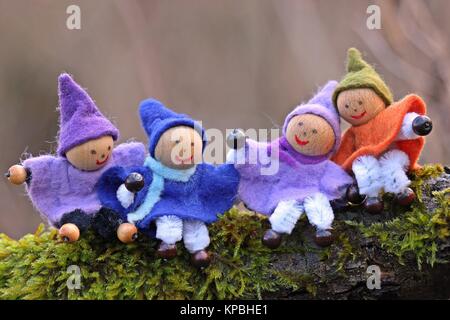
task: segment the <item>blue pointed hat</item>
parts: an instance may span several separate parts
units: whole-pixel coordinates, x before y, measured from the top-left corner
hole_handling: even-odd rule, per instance
[[[186,126],[194,128],[201,136],[203,141],[203,148],[205,148],[207,141],[206,135],[200,124],[185,114],[178,114],[164,106],[162,103],[154,99],[146,99],[140,103],[139,112],[140,112],[141,122],[149,138],[149,152],[152,157],[154,157],[154,152],[159,139],[164,132],[173,127],[180,126]]]
[[[58,80],[59,88],[58,87],[60,118],[60,128],[58,140],[58,148],[57,152],[60,156],[64,156],[66,152],[73,148],[90,140],[93,140],[105,136],[111,136],[114,140],[118,140],[119,131],[98,109],[94,102],[84,89],[83,89],[73,80],[69,74],[64,73],[59,76]]]

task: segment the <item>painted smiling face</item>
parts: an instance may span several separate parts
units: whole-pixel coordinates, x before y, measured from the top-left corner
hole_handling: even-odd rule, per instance
[[[362,89],[354,89],[341,92],[338,97],[337,102],[337,107],[341,117],[343,118],[353,126],[358,126],[368,122],[386,108],[385,102],[371,89],[366,88]]]
[[[199,133],[191,127],[183,126],[178,126],[169,129],[162,134],[155,148],[155,158],[166,166],[176,169],[180,169],[181,170],[190,168],[197,164],[202,162],[202,154],[203,142]]]
[[[319,116],[311,114],[304,114],[293,117],[289,122],[286,132],[286,137],[290,145],[299,153],[310,156],[315,156],[324,155],[330,152],[334,145],[335,141],[335,137],[334,132],[330,124],[323,118]]]
[[[87,171],[94,171],[99,169],[106,165],[111,156],[112,151],[113,147],[113,138],[110,136],[103,136],[103,137],[96,139],[88,141],[84,143],[73,148],[66,152],[66,157],[71,164],[75,167],[80,170]]]

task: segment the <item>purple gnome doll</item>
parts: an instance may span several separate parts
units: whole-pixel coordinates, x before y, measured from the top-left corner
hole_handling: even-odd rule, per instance
[[[44,155],[37,157],[31,157],[23,161],[21,165],[12,166],[6,175],[13,184],[21,184],[26,182],[26,190],[33,204],[49,224],[59,229],[60,236],[66,241],[77,241],[81,233],[92,226],[94,215],[104,216],[115,215],[113,211],[101,206],[95,187],[102,173],[112,166],[121,165],[125,166],[142,165],[145,159],[145,147],[142,143],[131,142],[122,144],[113,149],[113,141],[117,140],[119,134],[118,130],[108,119],[104,117],[88,94],[67,74],[60,74],[59,79],[59,96],[60,126],[57,155]],[[113,219],[108,217],[110,224]]]
[[[140,231],[161,241],[157,251],[158,256],[165,259],[173,258],[177,254],[176,243],[183,239],[185,247],[191,254],[191,262],[198,267],[206,267],[209,263],[210,257],[206,250],[210,241],[207,225],[217,220],[217,216],[229,210],[235,202],[239,181],[239,174],[231,163],[218,166],[203,163],[203,151],[207,142],[204,131],[199,124],[186,115],[174,113],[156,100],[149,99],[142,102],[140,106],[140,113],[142,124],[149,138],[149,154],[143,166],[126,168],[122,167],[114,167],[105,172],[98,185],[98,191],[102,204],[126,215],[128,222],[134,222]]]
[[[286,117],[281,137],[269,143],[263,143],[248,139],[244,141],[243,133],[239,138],[237,130],[228,138],[234,140],[234,146],[227,156],[229,162],[233,162],[240,174],[239,198],[250,209],[269,216],[271,227],[264,235],[262,243],[271,248],[277,248],[281,243],[281,234],[290,234],[301,216],[305,213],[309,221],[316,229],[315,241],[318,245],[325,246],[331,244],[333,240],[331,231],[334,214],[329,201],[344,198],[348,186],[352,185],[352,179],[344,170],[329,159],[336,151],[340,142],[340,121],[331,100],[333,91],[338,83],[334,81],[330,81],[308,102],[297,107]],[[266,170],[271,166],[273,170]]]

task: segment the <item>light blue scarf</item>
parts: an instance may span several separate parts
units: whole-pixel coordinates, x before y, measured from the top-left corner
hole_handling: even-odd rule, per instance
[[[161,194],[164,189],[164,179],[181,182],[187,182],[196,171],[196,166],[185,170],[179,170],[167,167],[160,162],[148,156],[144,162],[144,166],[152,170],[153,175],[152,180],[143,203],[133,212],[129,213],[127,216],[128,222],[135,222],[143,219],[147,215],[149,214],[154,206],[160,199]]]

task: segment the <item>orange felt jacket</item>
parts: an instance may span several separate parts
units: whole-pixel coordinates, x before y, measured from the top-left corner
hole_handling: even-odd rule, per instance
[[[337,152],[331,160],[340,165],[347,171],[351,171],[353,161],[360,156],[365,155],[371,155],[377,157],[389,149],[391,145],[395,148],[403,151],[408,155],[410,162],[409,170],[414,170],[420,167],[417,162],[426,140],[422,137],[412,140],[408,140],[394,141],[401,129],[403,120],[406,113],[413,112],[423,115],[426,113],[426,106],[423,100],[418,96],[414,94],[409,94],[401,100],[393,103],[367,123],[359,126],[349,128],[343,135],[341,144]]]

